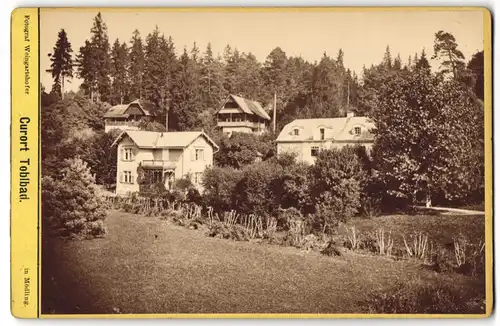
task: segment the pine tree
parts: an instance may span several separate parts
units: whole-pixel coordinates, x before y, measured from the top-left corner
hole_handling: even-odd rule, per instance
[[[145,56],[144,52],[142,39],[138,30],[136,29],[133,34],[130,44],[129,61],[130,65],[129,70],[130,85],[130,89],[129,94],[130,100],[141,99],[143,95],[143,82],[145,67]]]
[[[240,57],[239,71],[239,75],[237,80],[238,88],[242,96],[254,100],[260,100],[261,94],[261,82],[262,82],[260,74],[261,66],[256,57],[251,53],[247,54],[243,53]]]
[[[440,69],[442,73],[447,74],[452,73],[453,78],[457,79],[465,67],[464,56],[462,52],[458,49],[458,45],[454,36],[450,33],[445,32],[441,30],[435,34],[434,49],[434,54],[431,59],[438,59],[441,61],[441,65]]]
[[[264,86],[267,92],[266,98],[270,103],[275,93],[276,94],[277,112],[283,111],[288,99],[286,87],[288,78],[289,79],[287,65],[288,59],[286,53],[279,47],[277,47],[271,51],[264,64],[263,71]]]
[[[121,44],[117,38],[113,45],[111,53],[111,58],[112,64],[111,68],[112,90],[112,94],[110,98],[112,104],[123,104],[124,100],[128,99],[129,79],[128,74],[129,62],[128,49],[126,43]]]
[[[110,94],[110,71],[111,65],[109,40],[107,34],[107,27],[103,20],[100,11],[94,19],[93,27],[91,29],[91,36],[90,41],[86,41],[84,46],[80,48],[80,53],[77,57],[78,67],[78,73],[80,78],[84,79],[84,83],[83,87],[90,95],[91,100],[99,102],[103,101],[107,101]]]
[[[429,75],[431,71],[431,67],[428,60],[427,59],[425,51],[425,49],[422,49],[421,56],[415,64],[415,69],[418,70],[425,72]]]
[[[211,44],[209,43],[203,56],[200,83],[202,98],[202,102],[205,108],[210,108],[214,109],[218,107],[225,96],[225,92],[223,84],[223,65],[220,58],[214,58],[211,47]]]
[[[314,70],[312,84],[311,106],[315,113],[316,118],[336,117],[340,115],[341,104],[342,102],[341,90],[343,87],[342,83],[339,84],[338,79],[336,62],[324,53],[320,62]]]
[[[402,66],[402,64],[400,55],[399,53],[395,59],[394,58],[393,69],[396,70],[401,70]]]
[[[389,46],[387,44],[383,59],[382,64],[383,65],[385,69],[390,70],[392,69],[392,57],[391,55]]]
[[[73,64],[71,43],[69,41],[65,30],[61,28],[61,30],[58,34],[58,40],[57,40],[52,54],[48,54],[52,63],[51,64],[51,68],[46,71],[50,72],[54,81],[54,85],[51,89],[62,98],[64,98],[64,83],[66,78],[73,78]]]
[[[143,82],[144,98],[154,104],[161,121],[167,124],[168,117],[168,113],[172,96],[171,92],[174,84],[175,72],[177,68],[177,59],[175,55],[175,47],[170,36],[167,40],[164,35],[160,35],[157,25],[155,30],[147,36],[146,40],[145,55],[145,66]]]
[[[172,104],[170,118],[170,124],[174,130],[191,130],[197,127],[199,120],[198,118],[203,109],[201,105],[201,95],[199,91],[199,80],[196,69],[196,62],[189,55],[185,47],[183,53],[180,58],[177,72],[176,73],[175,85],[173,89]]]

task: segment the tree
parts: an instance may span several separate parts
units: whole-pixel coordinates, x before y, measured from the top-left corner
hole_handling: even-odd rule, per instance
[[[132,38],[130,42],[129,61],[130,65],[129,69],[130,85],[130,93],[129,91],[130,100],[142,99],[143,93],[143,82],[145,67],[145,56],[144,52],[142,39],[138,30],[134,30]]]
[[[124,100],[128,99],[129,83],[128,68],[129,70],[129,62],[128,49],[125,43],[121,44],[117,38],[113,45],[111,53],[111,73],[112,87],[111,104],[123,104]]]
[[[434,49],[434,54],[431,59],[439,59],[441,63],[440,69],[443,74],[447,74],[451,73],[454,78],[458,78],[460,73],[465,69],[464,56],[462,52],[458,49],[458,45],[456,41],[454,36],[450,33],[445,32],[441,30],[435,34]]]
[[[270,141],[262,138],[263,137],[248,133],[241,133],[233,132],[230,138],[224,135],[223,135],[218,144],[220,148],[218,153],[214,157],[216,165],[224,167],[224,166],[228,166],[239,169],[245,166],[255,162],[259,154],[265,156],[274,148],[274,144]]]
[[[99,102],[103,101],[107,101],[111,91],[110,74],[111,65],[110,48],[107,32],[107,27],[103,20],[100,11],[94,19],[93,27],[91,29],[91,37],[90,41],[86,40],[85,45],[80,48],[80,52],[77,57],[78,76],[84,80],[82,87],[90,96],[91,100]]]
[[[484,101],[484,51],[479,51],[473,55],[470,61],[468,62],[467,67],[475,76],[474,91],[478,98]]]
[[[360,205],[360,182],[363,175],[356,151],[354,147],[347,146],[340,149],[322,150],[317,157],[315,164],[311,166],[309,177],[312,183],[311,188],[311,197],[312,201],[315,206],[316,216],[316,224],[323,227],[323,231],[332,231],[337,227],[339,222],[344,222],[356,214]]]
[[[200,82],[200,87],[202,99],[205,108],[210,108],[215,109],[219,107],[225,95],[223,70],[223,66],[220,58],[214,58],[212,51],[211,44],[209,43],[202,59],[202,64]]]
[[[58,38],[57,40],[52,54],[48,54],[52,63],[51,64],[51,68],[46,71],[50,72],[54,81],[54,85],[53,90],[63,98],[64,98],[64,83],[66,78],[73,78],[73,64],[71,43],[69,41],[65,30],[62,28],[58,34]]]
[[[155,30],[147,36],[146,40],[145,59],[145,69],[143,81],[144,93],[145,99],[153,103],[158,113],[158,117],[164,121],[168,120],[168,112],[171,106],[173,86],[175,82],[175,74],[177,70],[177,59],[175,53],[175,49],[173,41],[171,37],[167,39],[159,33],[157,25]],[[167,126],[168,130],[170,123]]]
[[[425,49],[422,49],[421,55],[419,59],[415,62],[415,68],[416,70],[420,70],[428,74],[432,73],[431,72],[431,67],[426,57]]]
[[[190,58],[186,49],[185,49],[179,60],[178,69],[176,73],[176,78],[172,94],[171,120],[170,121],[172,127],[176,130],[191,130],[195,128],[199,125],[198,116],[202,112],[203,108],[201,104],[201,96],[199,82],[199,77],[197,69],[197,63],[191,58]]]
[[[379,110],[374,111],[375,131],[376,135],[373,153],[377,172],[389,194],[395,198],[402,198],[410,204],[415,204],[419,198],[424,198],[428,206],[433,198],[444,198],[448,200],[455,200],[466,197],[470,194],[482,188],[482,167],[484,163],[483,124],[482,111],[469,95],[468,91],[463,84],[455,80],[444,81],[438,77],[420,71],[415,73],[399,75],[384,86],[378,101]]]
[[[315,112],[315,118],[337,117],[339,116],[343,106],[343,97],[342,93],[344,81],[344,77],[341,71],[339,72],[336,62],[324,53],[320,63],[314,68],[312,83],[312,91],[310,103],[311,107]]]
[[[57,235],[67,237],[80,237],[91,238],[104,236],[106,232],[103,221],[106,216],[105,204],[102,198],[97,192],[94,179],[87,164],[79,158],[75,158],[64,161],[66,167],[61,170],[63,176],[60,180],[47,176],[42,179],[42,202],[44,229]]]
[[[267,91],[265,100],[270,103],[272,100],[275,93],[276,95],[277,109],[278,113],[282,111],[288,100],[286,87],[289,76],[287,67],[288,59],[286,53],[279,47],[277,47],[270,52],[265,61],[262,74],[263,74],[264,86]]]

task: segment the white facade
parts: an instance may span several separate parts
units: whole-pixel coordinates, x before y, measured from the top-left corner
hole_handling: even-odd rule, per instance
[[[374,125],[372,121],[366,117],[355,117],[349,114],[348,117],[324,119],[297,119],[285,126],[276,140],[277,144],[277,151],[278,155],[284,153],[291,153],[295,155],[297,160],[308,164],[314,164],[317,155],[320,150],[325,149],[341,148],[348,145],[360,145],[365,146],[367,150],[371,150],[374,138],[372,132]]]
[[[199,133],[199,136],[184,146],[157,147],[152,145],[149,147],[139,146],[130,136],[126,135],[122,136],[117,143],[117,174],[116,193],[119,195],[124,195],[135,192],[139,192],[139,185],[137,182],[139,163],[143,167],[144,171],[157,173],[163,179],[166,189],[170,189],[176,179],[180,179],[184,177],[189,176],[194,185],[201,191],[202,189],[202,175],[206,168],[213,165],[214,143],[209,140],[203,133]],[[175,137],[174,133],[163,133],[161,137]]]

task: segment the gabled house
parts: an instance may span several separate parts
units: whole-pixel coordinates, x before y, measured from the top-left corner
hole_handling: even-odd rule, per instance
[[[105,124],[105,132],[108,132],[113,129],[128,130],[138,130],[138,126],[141,119],[150,119],[154,117],[154,112],[152,114],[153,104],[145,101],[136,100],[128,104],[122,104],[116,105],[108,109],[104,116]]]
[[[164,182],[166,189],[172,189],[175,180],[189,176],[194,185],[201,191],[202,187],[202,175],[206,168],[213,165],[213,154],[218,151],[218,147],[208,135],[202,131],[178,132],[154,132],[138,130],[124,130],[114,142],[112,146],[117,146],[117,179],[116,194],[123,195],[139,191],[139,185],[137,181],[138,167],[141,166],[144,173],[149,175],[154,182]]]
[[[219,109],[215,112],[217,121],[217,126],[222,129],[223,133],[230,134],[233,132],[243,132],[260,134],[264,132],[267,128],[271,119],[270,117],[258,102],[250,100],[231,94],[225,100]]]
[[[321,149],[325,149],[340,148],[347,145],[363,145],[370,151],[374,141],[374,136],[372,132],[375,126],[371,119],[367,117],[357,117],[351,112],[345,117],[318,119],[297,119],[286,125],[280,133],[276,141],[278,154],[287,152],[296,154],[297,160],[310,164],[315,163],[315,158]]]

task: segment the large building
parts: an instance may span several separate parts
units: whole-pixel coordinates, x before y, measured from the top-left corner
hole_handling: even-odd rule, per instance
[[[104,116],[105,124],[105,132],[108,132],[113,129],[128,130],[139,130],[138,125],[142,118],[151,119],[154,115],[151,111],[152,107],[152,103],[137,100],[127,104],[122,104],[116,105],[108,109]]]
[[[234,95],[229,95],[226,99],[221,107],[216,111],[217,125],[224,133],[229,135],[233,132],[243,132],[260,134],[267,130],[271,118],[269,116],[258,102],[250,100]]]
[[[298,119],[286,125],[280,133],[277,139],[277,151],[278,155],[286,152],[295,154],[298,161],[310,164],[315,163],[315,158],[321,149],[340,148],[347,145],[363,145],[369,150],[373,146],[374,136],[372,130],[375,126],[372,120],[366,117],[357,117],[352,113],[348,113],[346,117],[318,119]]]
[[[123,195],[139,191],[139,185],[137,181],[138,170],[139,164],[145,173],[150,174],[152,180],[165,183],[165,189],[171,189],[176,179],[190,177],[192,182],[198,189],[202,191],[202,175],[206,168],[213,165],[213,154],[218,150],[218,146],[203,131],[177,132],[156,132],[132,130],[125,130],[118,136],[112,146],[117,146],[117,177],[116,194]]]

